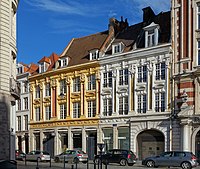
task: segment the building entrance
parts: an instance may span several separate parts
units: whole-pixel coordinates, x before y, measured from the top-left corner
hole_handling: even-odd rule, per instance
[[[195,154],[199,160],[200,158],[200,131],[198,131],[198,132],[195,139]]]
[[[164,136],[161,132],[154,130],[146,130],[142,132],[137,136],[137,149],[139,160],[141,160],[147,157],[151,156],[158,155],[164,151]]]

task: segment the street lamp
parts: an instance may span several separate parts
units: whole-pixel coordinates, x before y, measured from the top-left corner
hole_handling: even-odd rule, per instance
[[[97,143],[97,145],[100,150],[100,169],[102,169],[102,153],[103,149],[105,146],[105,144],[103,143]],[[98,165],[99,165],[99,164],[98,163]]]

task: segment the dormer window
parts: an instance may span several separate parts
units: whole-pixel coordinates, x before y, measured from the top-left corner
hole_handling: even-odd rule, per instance
[[[117,43],[119,44],[114,44],[112,47],[112,52],[113,54],[117,53],[121,53],[123,50],[124,45],[121,43]]]
[[[48,68],[48,64],[44,62],[40,63],[39,67],[39,71],[40,73],[44,73],[47,69]]]
[[[22,66],[17,68],[17,72],[18,74],[22,74],[23,73],[23,69]]]
[[[90,51],[90,60],[97,60],[99,57],[99,50],[94,50]]]
[[[67,58],[69,57],[64,57],[60,59],[60,67],[64,67],[68,66],[69,59]]]
[[[144,28],[145,32],[145,47],[147,47],[156,46],[158,43],[158,38],[159,34],[158,33],[159,29],[159,25],[154,23],[153,21],[151,24]]]

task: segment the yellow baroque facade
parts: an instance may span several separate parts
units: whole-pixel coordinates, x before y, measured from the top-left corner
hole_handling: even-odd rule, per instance
[[[93,156],[96,151],[96,146],[98,139],[97,133],[99,121],[100,103],[100,84],[99,65],[96,61],[79,65],[66,67],[45,72],[30,76],[29,78],[30,84],[30,106],[31,104],[30,113],[30,150],[34,150],[39,149],[48,151],[52,156],[60,153],[66,149],[81,149],[88,152],[87,147],[93,146],[93,152],[89,153]]]

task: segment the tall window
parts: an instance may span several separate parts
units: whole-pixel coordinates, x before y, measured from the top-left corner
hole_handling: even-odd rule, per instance
[[[161,62],[163,63],[157,63],[156,66],[156,80],[164,80],[165,78],[165,62]]]
[[[200,39],[198,42],[198,52],[197,50],[198,56],[198,65],[200,65]]]
[[[138,95],[138,113],[146,113],[147,103],[146,98],[146,94],[142,94],[144,95]]]
[[[147,80],[147,66],[145,65],[146,66],[142,66],[138,67],[138,82],[146,82]]]
[[[80,90],[80,77],[77,77],[73,79],[73,92],[79,92]]]
[[[155,111],[158,112],[164,112],[165,110],[165,93],[164,92],[162,93],[155,93]]]
[[[66,94],[66,81],[65,80],[61,80],[60,83],[60,94],[63,93],[61,94]]]
[[[103,87],[112,87],[112,72],[110,71],[103,74]]]
[[[41,63],[40,64],[40,73],[46,72],[45,71],[45,63],[43,62]]]
[[[51,116],[51,107],[50,106],[46,106],[45,109],[45,120],[50,120]]]
[[[50,83],[47,83],[45,87],[45,96],[51,96],[51,92]]]
[[[95,117],[96,115],[96,101],[88,101],[88,117]]]
[[[17,119],[18,127],[18,131],[21,131],[21,116],[18,116]]]
[[[25,97],[24,100],[24,110],[27,110],[28,108],[28,97]]]
[[[35,110],[35,119],[36,121],[40,121],[40,108],[38,106]]]
[[[106,116],[111,116],[112,114],[112,98],[107,98],[103,100],[103,115]]]
[[[128,96],[124,96],[126,97],[120,97],[119,100],[119,114],[122,115],[127,115],[128,113]]]
[[[29,130],[28,129],[28,115],[24,115],[24,123],[25,131]]]
[[[36,98],[40,98],[40,89],[39,85],[37,86],[36,87]]]
[[[25,93],[28,92],[28,83],[26,82],[24,82],[24,91]]]
[[[81,106],[80,102],[76,102],[74,103],[73,104],[73,118],[80,118],[81,112]]]
[[[196,4],[198,5],[197,8],[197,16],[198,22],[197,29],[200,29],[200,4]]]
[[[88,90],[95,90],[96,88],[96,83],[95,74],[88,76]]]
[[[66,104],[60,104],[60,119],[65,119],[67,115],[67,113]]]
[[[122,69],[124,70],[120,70],[119,73],[119,85],[128,85],[128,69]]]
[[[17,102],[18,110],[21,110],[21,100],[20,98]]]
[[[153,30],[149,30],[148,32],[147,39],[148,43],[147,41],[147,47],[150,47],[155,45],[155,37],[154,28]]]
[[[99,51],[97,50],[95,51],[91,51],[90,54],[90,60],[95,60],[99,58]]]

